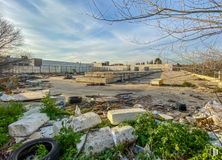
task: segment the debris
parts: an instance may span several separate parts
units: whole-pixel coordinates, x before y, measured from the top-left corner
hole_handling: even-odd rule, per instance
[[[133,108],[131,109],[122,109],[112,110],[108,111],[107,116],[108,119],[110,120],[111,124],[116,125],[124,121],[135,120],[138,115],[146,112],[146,110],[139,108]]]
[[[178,109],[178,110],[182,112],[187,111],[187,107],[186,104],[177,102],[176,105],[176,106]]]
[[[97,114],[93,112],[89,112],[84,114],[83,114],[77,117],[72,118],[71,127],[75,132],[77,132],[92,128],[101,123],[101,119],[98,114]]]
[[[13,123],[8,126],[9,132],[9,134],[13,137],[23,137],[31,135],[34,132],[38,129],[49,120],[49,119],[45,113],[33,113],[33,114],[26,116],[19,120]]]
[[[152,79],[150,82],[151,85],[155,86],[159,86],[163,85],[163,79],[158,78],[156,79]]]
[[[77,145],[78,150],[81,150],[79,149],[83,148],[83,152],[87,154],[94,153],[98,153],[104,150],[105,149],[109,148],[113,148],[114,147],[114,143],[113,138],[112,136],[110,127],[104,127],[106,128],[102,128],[97,131],[95,131],[89,132],[87,136],[85,135],[84,134],[81,138],[81,142],[78,144]],[[85,140],[85,144],[84,142]]]
[[[136,104],[132,107],[135,108],[144,108],[144,106],[140,104]]]
[[[77,106],[79,105],[76,105],[75,114],[75,116],[80,116],[81,115],[81,111],[79,107]]]
[[[159,116],[165,120],[173,120],[174,118],[173,117],[162,113],[158,113]]]
[[[83,102],[82,101],[82,97],[76,96],[73,96],[69,97],[69,101],[68,99],[69,104],[75,104]]]
[[[22,114],[25,116],[28,116],[34,113],[40,113],[41,107],[36,107],[32,108],[26,112]]]
[[[113,127],[111,130],[114,142],[116,146],[120,145],[121,144],[129,144],[135,141],[137,137],[135,136],[134,132],[134,128],[130,126],[121,126],[123,127],[116,126],[118,127]]]

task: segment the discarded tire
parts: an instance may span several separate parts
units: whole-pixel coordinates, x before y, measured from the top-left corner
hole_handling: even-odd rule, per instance
[[[186,104],[181,103],[177,103],[177,106],[178,110],[182,112],[187,111],[187,107]]]
[[[59,158],[59,149],[58,145],[55,140],[54,140],[50,138],[41,138],[43,139],[39,139],[31,141],[26,143],[22,146],[19,148],[14,152],[12,154],[9,158],[8,160],[17,160],[32,159],[36,152],[37,146],[41,144],[45,146],[48,151],[48,154],[43,157],[42,160],[58,160]]]
[[[83,102],[82,101],[82,97],[74,96],[70,97],[69,98],[69,104],[74,104]]]

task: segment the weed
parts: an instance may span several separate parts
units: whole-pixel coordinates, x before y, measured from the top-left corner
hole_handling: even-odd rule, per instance
[[[163,122],[159,124],[155,121],[154,117],[150,114],[146,113],[147,114],[140,115],[137,119],[134,125],[135,131],[138,137],[138,144],[142,146],[148,145],[153,153],[158,156],[164,159],[185,159],[193,157],[197,153],[201,152],[209,142],[209,138],[208,134],[204,131],[187,125],[177,123],[169,122]]]
[[[107,119],[103,119],[102,121],[98,126],[98,128],[108,127],[112,127],[112,125],[108,119],[106,118]]]
[[[17,120],[21,116],[24,111],[23,105],[21,103],[11,102],[6,105],[1,105],[0,108],[0,148],[6,143],[9,141],[10,137],[8,133],[8,125],[12,123]]]
[[[77,151],[76,144],[80,142],[80,139],[83,134],[81,133],[73,132],[73,130],[69,128],[70,129],[68,129],[64,127],[63,127],[60,132],[58,136],[55,137],[55,138],[58,142],[61,147],[62,145],[61,150],[61,155],[62,153],[61,159],[66,160],[72,160],[75,156],[77,153]]]
[[[46,113],[48,117],[52,120],[56,120],[57,118],[61,118],[65,115],[70,115],[70,113],[64,110],[60,109],[57,107],[56,106],[55,100],[51,98],[50,97],[48,93],[42,100],[42,101],[44,105],[44,106],[45,107],[41,108],[41,112]]]
[[[190,160],[221,160],[222,158],[222,150],[221,148],[210,145],[207,145],[203,151],[199,154],[198,154],[195,156],[189,159]],[[215,150],[216,151],[215,153],[211,152]]]
[[[37,148],[35,156],[36,159],[41,159],[47,155],[48,153],[48,151],[45,146],[46,145],[40,144],[37,146]]]

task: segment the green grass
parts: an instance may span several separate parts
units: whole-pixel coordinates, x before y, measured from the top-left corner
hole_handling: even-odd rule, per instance
[[[0,105],[0,148],[9,141],[10,137],[8,133],[8,125],[16,121],[21,116],[24,111],[23,105],[21,103],[11,102],[5,105]]]
[[[168,160],[175,159],[182,160],[191,158],[197,156],[202,156],[198,154],[200,154],[204,151],[206,147],[210,145],[209,142],[210,139],[206,131],[184,124],[176,123],[165,121],[162,123],[157,123],[154,118],[152,114],[145,114],[139,116],[135,122],[130,124],[135,128],[135,133],[138,137],[137,141],[139,145],[143,147],[148,144],[153,154],[163,159],[170,159]],[[140,156],[145,156],[144,154]]]
[[[64,110],[57,107],[54,99],[53,99],[49,97],[51,96],[47,95],[42,99],[42,103],[44,104],[44,107],[41,108],[41,112],[44,113],[46,113],[48,117],[52,120],[55,120],[59,118],[63,118],[66,115],[70,115],[70,113]]]

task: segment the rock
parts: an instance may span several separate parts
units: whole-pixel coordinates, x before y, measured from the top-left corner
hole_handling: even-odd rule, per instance
[[[71,124],[70,124],[72,120],[68,118],[64,118],[60,121],[57,121],[53,123],[53,128],[52,126],[53,132],[53,136],[58,135],[60,131],[63,126],[67,128],[69,128]]]
[[[26,116],[19,120],[13,123],[8,126],[9,132],[9,134],[13,137],[22,137],[31,135],[34,132],[38,129],[49,120],[49,119],[45,113],[33,113],[32,115]]]
[[[39,132],[34,132],[31,136],[27,137],[29,138],[27,139],[23,142],[21,143],[26,143],[33,140],[43,138],[42,134]]]
[[[125,126],[121,127],[118,126],[113,128],[112,127],[111,131],[115,145],[118,146],[120,144],[129,144],[135,141],[137,137],[136,136],[134,133],[134,131],[135,131],[133,127],[129,126]]]
[[[97,125],[101,123],[101,119],[99,115],[93,112],[89,112],[84,114],[83,114],[77,117],[74,117],[72,120],[71,124],[71,128],[76,132],[82,131],[88,129],[89,129],[96,126]]]
[[[163,79],[157,78],[158,79],[154,79],[150,81],[150,84],[154,86],[159,86],[163,85]]]
[[[139,108],[133,108],[131,109],[124,109],[112,110],[108,111],[107,116],[108,119],[110,120],[111,124],[116,125],[124,121],[135,120],[138,115],[141,114],[145,113],[146,111],[146,110]]]
[[[81,137],[81,141],[78,145],[77,143],[77,149],[79,150],[83,147],[83,149],[82,151],[87,154],[94,153],[98,153],[102,151],[107,148],[112,148],[114,147],[114,143],[113,138],[111,133],[111,129],[108,127],[104,127],[106,128],[102,128],[97,131],[90,132],[87,136],[85,135]],[[83,145],[84,143],[85,140],[85,145],[84,146]],[[85,139],[85,137],[86,138],[86,142]]]
[[[186,116],[186,120],[191,124],[195,124],[196,123],[196,119],[190,116]]]
[[[53,130],[53,126],[49,126],[41,128],[40,127],[40,132],[44,138],[53,138],[54,136]]]
[[[25,140],[25,137],[14,137],[16,143],[19,143]]]
[[[36,108],[31,108],[31,109],[24,113],[23,114],[24,116],[28,116],[34,113],[40,113],[41,107],[34,107]]]
[[[165,120],[172,120],[175,119],[171,116],[161,113],[158,114],[158,115]]]
[[[136,104],[132,107],[135,108],[144,108],[144,106],[140,104]]]

